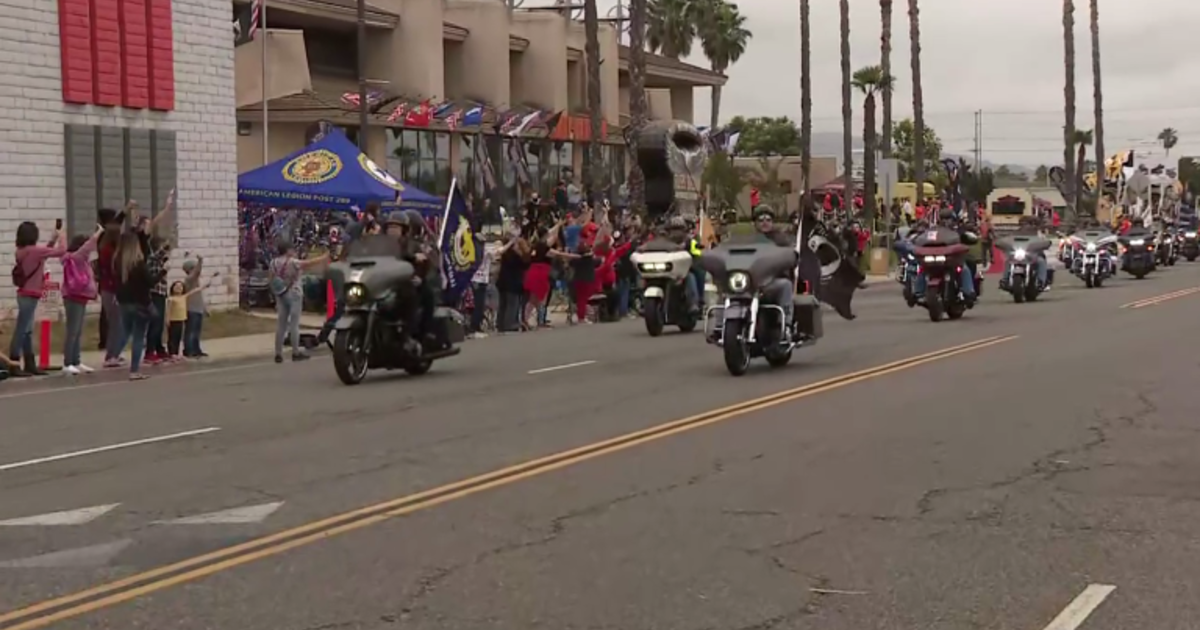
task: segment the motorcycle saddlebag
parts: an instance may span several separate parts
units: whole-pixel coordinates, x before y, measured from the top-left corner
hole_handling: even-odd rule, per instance
[[[813,296],[809,294],[793,295],[793,316],[796,320],[798,330],[814,340],[823,337],[823,318],[820,302]]]
[[[434,317],[434,324],[438,329],[436,336],[441,340],[449,344],[459,344],[465,341],[466,336],[463,316],[454,309],[446,307],[440,307],[435,310]]]

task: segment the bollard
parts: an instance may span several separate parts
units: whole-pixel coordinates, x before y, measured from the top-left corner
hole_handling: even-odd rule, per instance
[[[332,280],[327,280],[327,289],[326,294],[327,302],[326,307],[327,321],[332,319],[335,315],[336,303],[336,297]]]
[[[51,344],[51,322],[47,319],[42,319],[40,329],[39,353],[38,364],[40,370],[47,370],[50,368]]]

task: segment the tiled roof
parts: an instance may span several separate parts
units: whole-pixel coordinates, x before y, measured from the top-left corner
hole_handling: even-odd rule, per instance
[[[647,66],[657,66],[663,68],[695,73],[706,75],[715,79],[719,78],[723,79],[728,77],[724,75],[705,68],[665,56],[653,53],[646,52]],[[619,57],[621,61],[629,62],[630,57],[630,47],[622,45],[619,51]]]

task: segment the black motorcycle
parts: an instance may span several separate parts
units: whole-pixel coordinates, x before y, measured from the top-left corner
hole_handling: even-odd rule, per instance
[[[1179,250],[1182,256],[1189,262],[1194,262],[1200,255],[1200,241],[1197,237],[1197,231],[1194,229],[1191,229],[1180,232],[1180,237]]]
[[[796,268],[798,259],[795,250],[770,243],[728,241],[703,253],[699,263],[710,274],[724,298],[723,304],[710,307],[705,312],[705,333],[707,341],[722,348],[727,369],[734,377],[745,374],[753,357],[765,357],[772,367],[781,367],[789,362],[795,348],[814,343],[823,336],[822,312],[818,301],[812,294],[792,295],[793,316],[789,325],[786,321],[784,307],[763,301],[762,290],[780,275]]]
[[[924,302],[931,322],[940,322],[944,315],[953,320],[961,318],[976,302],[964,299],[960,278],[964,266],[969,266],[967,259],[970,243],[977,238],[971,232],[961,236],[958,231],[940,226],[930,229],[916,238],[914,252],[919,264],[918,273],[924,277],[926,286]],[[977,267],[972,271],[977,297],[981,295],[982,280]]]
[[[1134,233],[1120,237],[1119,242],[1123,247],[1122,270],[1132,275],[1138,279],[1142,279],[1156,268],[1156,262],[1154,238],[1153,234],[1147,233]]]
[[[347,385],[361,384],[370,369],[400,369],[417,376],[428,372],[433,361],[458,354],[462,350],[456,346],[465,340],[465,330],[461,315],[449,308],[437,307],[432,318],[432,330],[412,330],[409,322],[421,320],[415,309],[419,309],[418,284],[421,280],[412,264],[400,258],[400,247],[396,238],[386,235],[371,235],[355,241],[349,247],[345,259],[330,266],[331,273],[342,275],[344,314],[335,324],[336,335],[333,347],[334,367],[341,381]]]

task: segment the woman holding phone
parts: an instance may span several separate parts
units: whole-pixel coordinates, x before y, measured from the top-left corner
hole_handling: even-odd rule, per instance
[[[60,258],[66,253],[65,242],[61,237],[62,219],[56,221],[56,229],[47,245],[39,245],[39,229],[35,223],[27,221],[17,227],[15,263],[12,270],[12,282],[17,291],[18,312],[16,324],[9,348],[9,353],[13,361],[23,360],[24,368],[13,372],[13,376],[24,377],[46,374],[37,365],[33,351],[32,328],[35,315],[44,287],[45,261],[50,258]]]

